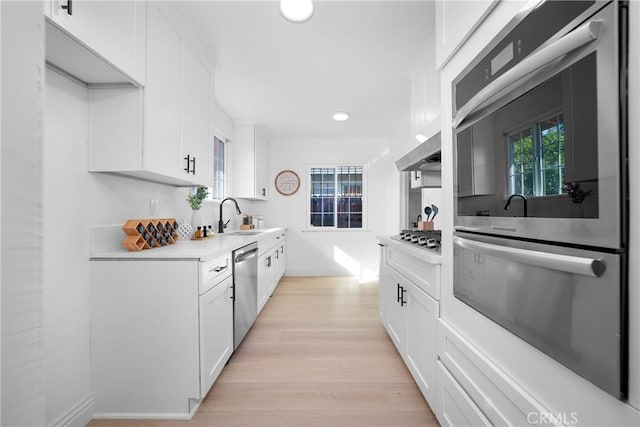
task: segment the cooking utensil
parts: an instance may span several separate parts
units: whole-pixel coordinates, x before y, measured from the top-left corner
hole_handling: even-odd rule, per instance
[[[426,221],[429,221],[429,218],[432,212],[432,208],[428,206],[427,205],[424,209],[424,211],[426,215]]]
[[[433,212],[433,218],[432,216],[431,221],[435,221],[434,220],[439,211],[438,207],[432,203],[431,208]]]

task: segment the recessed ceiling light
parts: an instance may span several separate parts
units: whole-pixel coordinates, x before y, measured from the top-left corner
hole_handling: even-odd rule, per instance
[[[312,0],[280,0],[280,12],[284,18],[291,22],[298,23],[302,23],[310,19],[314,12],[314,8]]]
[[[425,136],[421,134],[416,134],[416,138],[420,143],[424,143],[428,138]]]
[[[338,121],[344,121],[349,119],[349,113],[345,111],[336,111],[338,112],[334,112],[332,116],[333,120]]]

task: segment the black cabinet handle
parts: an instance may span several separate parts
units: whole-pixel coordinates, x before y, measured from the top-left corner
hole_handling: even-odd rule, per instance
[[[194,176],[196,173],[196,159],[194,156],[193,159],[191,160],[192,166],[192,170],[191,172]]]
[[[186,168],[182,169],[187,172],[187,174],[191,172],[190,167],[191,160],[190,159],[190,155],[187,155],[187,156],[183,158],[186,162]]]
[[[402,288],[398,282],[397,287],[397,302],[400,302],[401,300],[401,288]]]
[[[72,0],[67,0],[67,5],[62,5],[61,8],[65,10],[66,10],[68,15],[72,15],[73,14],[72,5]]]
[[[401,298],[400,303],[401,307],[405,305],[407,302],[404,298],[404,296],[407,291],[407,290],[402,287],[401,287],[402,289],[401,294]]]
[[[262,196],[265,196],[266,198],[266,188],[262,188]]]

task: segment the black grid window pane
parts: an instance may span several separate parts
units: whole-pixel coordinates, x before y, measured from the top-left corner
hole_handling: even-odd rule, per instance
[[[310,168],[310,225],[316,227],[358,228],[362,228],[363,206],[362,200],[363,196],[363,168],[359,166],[341,166],[333,168]]]
[[[335,181],[335,168],[312,168],[310,172],[310,225],[316,227],[334,227]]]
[[[337,225],[338,228],[362,228],[362,194],[363,168],[358,166],[339,167],[337,179],[338,185]]]

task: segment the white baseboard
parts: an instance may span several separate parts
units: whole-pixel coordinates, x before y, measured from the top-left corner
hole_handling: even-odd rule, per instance
[[[189,412],[173,413],[133,413],[135,412],[119,413],[112,412],[106,413],[93,413],[93,419],[145,419],[168,420],[191,420],[195,414],[201,403],[201,400],[193,399],[189,399]]]
[[[90,394],[67,413],[61,416],[51,424],[51,427],[85,427],[93,418],[93,413],[95,404],[94,395]]]
[[[141,419],[154,420],[190,420],[193,418],[193,414],[185,413],[95,413],[93,418],[97,420],[100,419],[104,420],[121,419],[137,420]]]

